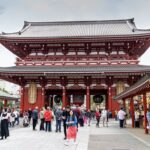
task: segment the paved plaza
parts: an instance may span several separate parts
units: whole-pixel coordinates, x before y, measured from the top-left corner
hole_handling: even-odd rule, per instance
[[[32,131],[31,127],[27,128],[23,128],[23,127],[11,129],[10,133],[10,137],[6,140],[0,141],[0,150],[4,150],[2,149],[9,150],[149,150],[150,148],[150,135],[145,135],[143,130],[139,129],[130,129],[132,128],[121,129],[118,127],[118,123],[114,121],[110,121],[108,129],[107,127],[102,127],[102,124],[99,129],[95,127],[95,122],[92,122],[92,124],[90,127],[86,126],[82,128],[80,126],[77,139],[77,145],[70,144],[69,146],[65,146],[64,143],[63,137],[63,132],[61,133],[55,133],[54,128],[55,130],[54,123],[53,124],[53,132],[49,133],[50,132],[40,131]]]

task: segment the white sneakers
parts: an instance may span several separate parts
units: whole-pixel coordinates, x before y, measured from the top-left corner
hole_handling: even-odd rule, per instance
[[[71,140],[66,140],[64,144],[66,146],[73,145],[77,145],[78,143]]]

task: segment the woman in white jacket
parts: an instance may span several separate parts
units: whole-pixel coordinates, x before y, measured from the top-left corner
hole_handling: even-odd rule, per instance
[[[108,123],[107,118],[108,113],[106,109],[103,109],[101,113],[101,115],[103,123],[103,128],[105,126],[105,122],[107,127],[108,127]]]
[[[124,126],[125,114],[126,116],[125,110],[124,112],[123,108],[121,108],[118,113],[118,117],[120,122],[120,128],[123,128]]]

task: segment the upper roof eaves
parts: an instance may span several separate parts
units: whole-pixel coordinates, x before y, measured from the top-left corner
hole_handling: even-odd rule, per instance
[[[122,36],[147,34],[150,35],[150,29],[137,29],[134,22],[134,18],[130,18],[132,19],[112,20],[92,21],[73,21],[53,22],[29,22],[25,21],[22,30],[18,32],[12,33],[5,33],[3,32],[0,36],[0,37],[23,38],[62,38],[79,37],[83,37],[108,36]]]
[[[150,66],[138,65],[128,66],[124,65],[126,66],[76,66],[72,67],[68,66],[50,66],[52,67],[46,66],[23,66],[5,67],[0,67],[0,73],[17,73],[22,72],[31,73],[41,72],[39,73],[47,72],[51,73],[58,72],[63,72],[70,73],[74,72],[78,73],[82,72],[86,73],[86,72],[90,73],[88,72],[94,73],[92,72],[103,73],[115,72],[113,73],[125,72],[129,73],[130,72],[134,73],[137,72],[150,72]]]

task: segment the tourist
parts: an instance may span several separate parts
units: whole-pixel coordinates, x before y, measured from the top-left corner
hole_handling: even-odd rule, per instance
[[[103,123],[103,127],[105,126],[105,122],[107,127],[108,127],[107,114],[108,116],[107,110],[104,108],[101,113],[101,115]]]
[[[95,118],[95,112],[93,111],[91,112],[92,116],[92,120],[96,119]]]
[[[150,106],[147,111],[147,114],[146,115],[148,123],[147,128],[150,129]]]
[[[78,122],[81,128],[82,127],[84,126],[84,114],[83,110],[81,111],[80,112],[80,116],[79,114]]]
[[[52,131],[51,124],[52,118],[53,114],[52,116],[52,112],[50,108],[51,107],[47,107],[47,108],[44,114],[44,118],[46,125],[45,129],[46,133],[47,131],[51,132]]]
[[[12,112],[10,108],[7,109],[8,117],[8,127],[11,127],[12,125],[12,119],[11,114]]]
[[[101,115],[99,109],[96,109],[95,115],[97,123],[96,121],[96,127],[99,127],[100,117]]]
[[[13,113],[15,115],[15,123],[14,124],[16,123],[16,125],[19,125],[19,111],[15,108]],[[16,122],[17,122],[17,123]]]
[[[40,124],[40,130],[44,130],[44,125],[45,119],[44,118],[45,108],[43,107],[40,112],[39,114],[40,120],[41,121]]]
[[[87,122],[88,119],[86,115],[87,111],[85,110],[81,111],[83,112],[83,115],[84,125],[88,123]]]
[[[89,127],[91,122],[92,116],[92,114],[90,110],[88,110],[86,114],[88,121],[88,125]]]
[[[32,110],[33,109],[29,108],[28,112],[29,116],[28,114],[29,125],[30,124],[32,116]]]
[[[140,112],[137,108],[134,113],[135,123],[135,128],[139,128],[140,126]]]
[[[115,119],[117,122],[118,119],[118,115],[117,117],[118,112],[119,111],[115,110]]]
[[[14,127],[15,123],[15,117],[14,110],[12,110],[11,113],[10,117],[10,121],[11,127]]]
[[[36,130],[36,126],[38,122],[38,107],[34,107],[36,108],[34,109],[32,114],[33,124],[33,130],[35,131]]]
[[[8,122],[9,116],[7,112],[7,109],[5,108],[2,113],[0,119],[1,117],[0,121],[1,119],[1,140],[3,140],[5,136],[5,139],[9,136]]]
[[[62,113],[61,107],[57,107],[59,108],[57,109],[55,114],[56,118],[56,132],[58,132],[58,129],[60,133],[61,131],[61,127],[62,115],[63,111]]]
[[[70,109],[70,107],[68,106],[65,108],[64,106],[62,116],[63,121],[64,133],[64,140],[68,139],[67,138],[67,131],[66,133],[67,128],[66,121],[68,117],[70,114],[69,115]]]
[[[126,116],[125,110],[124,112],[123,108],[121,108],[118,113],[118,117],[120,124],[120,128],[123,128],[124,126],[125,114]]]
[[[79,117],[81,113],[81,109],[80,111],[78,104],[74,110],[73,110],[75,117],[76,115],[77,121],[77,127],[78,129]]]
[[[23,116],[23,125],[24,127],[28,127],[29,125],[29,123],[28,114],[29,116],[28,111],[24,111]]]
[[[76,144],[76,140],[77,130],[77,119],[72,110],[71,109],[70,114],[67,118],[67,119],[66,123],[68,128],[67,129],[67,140],[65,144],[65,145],[69,145],[70,140],[73,139],[74,140],[74,144]]]
[[[109,122],[110,115],[110,111],[108,109],[107,111],[107,122]],[[118,114],[117,113],[117,115],[118,115]]]

